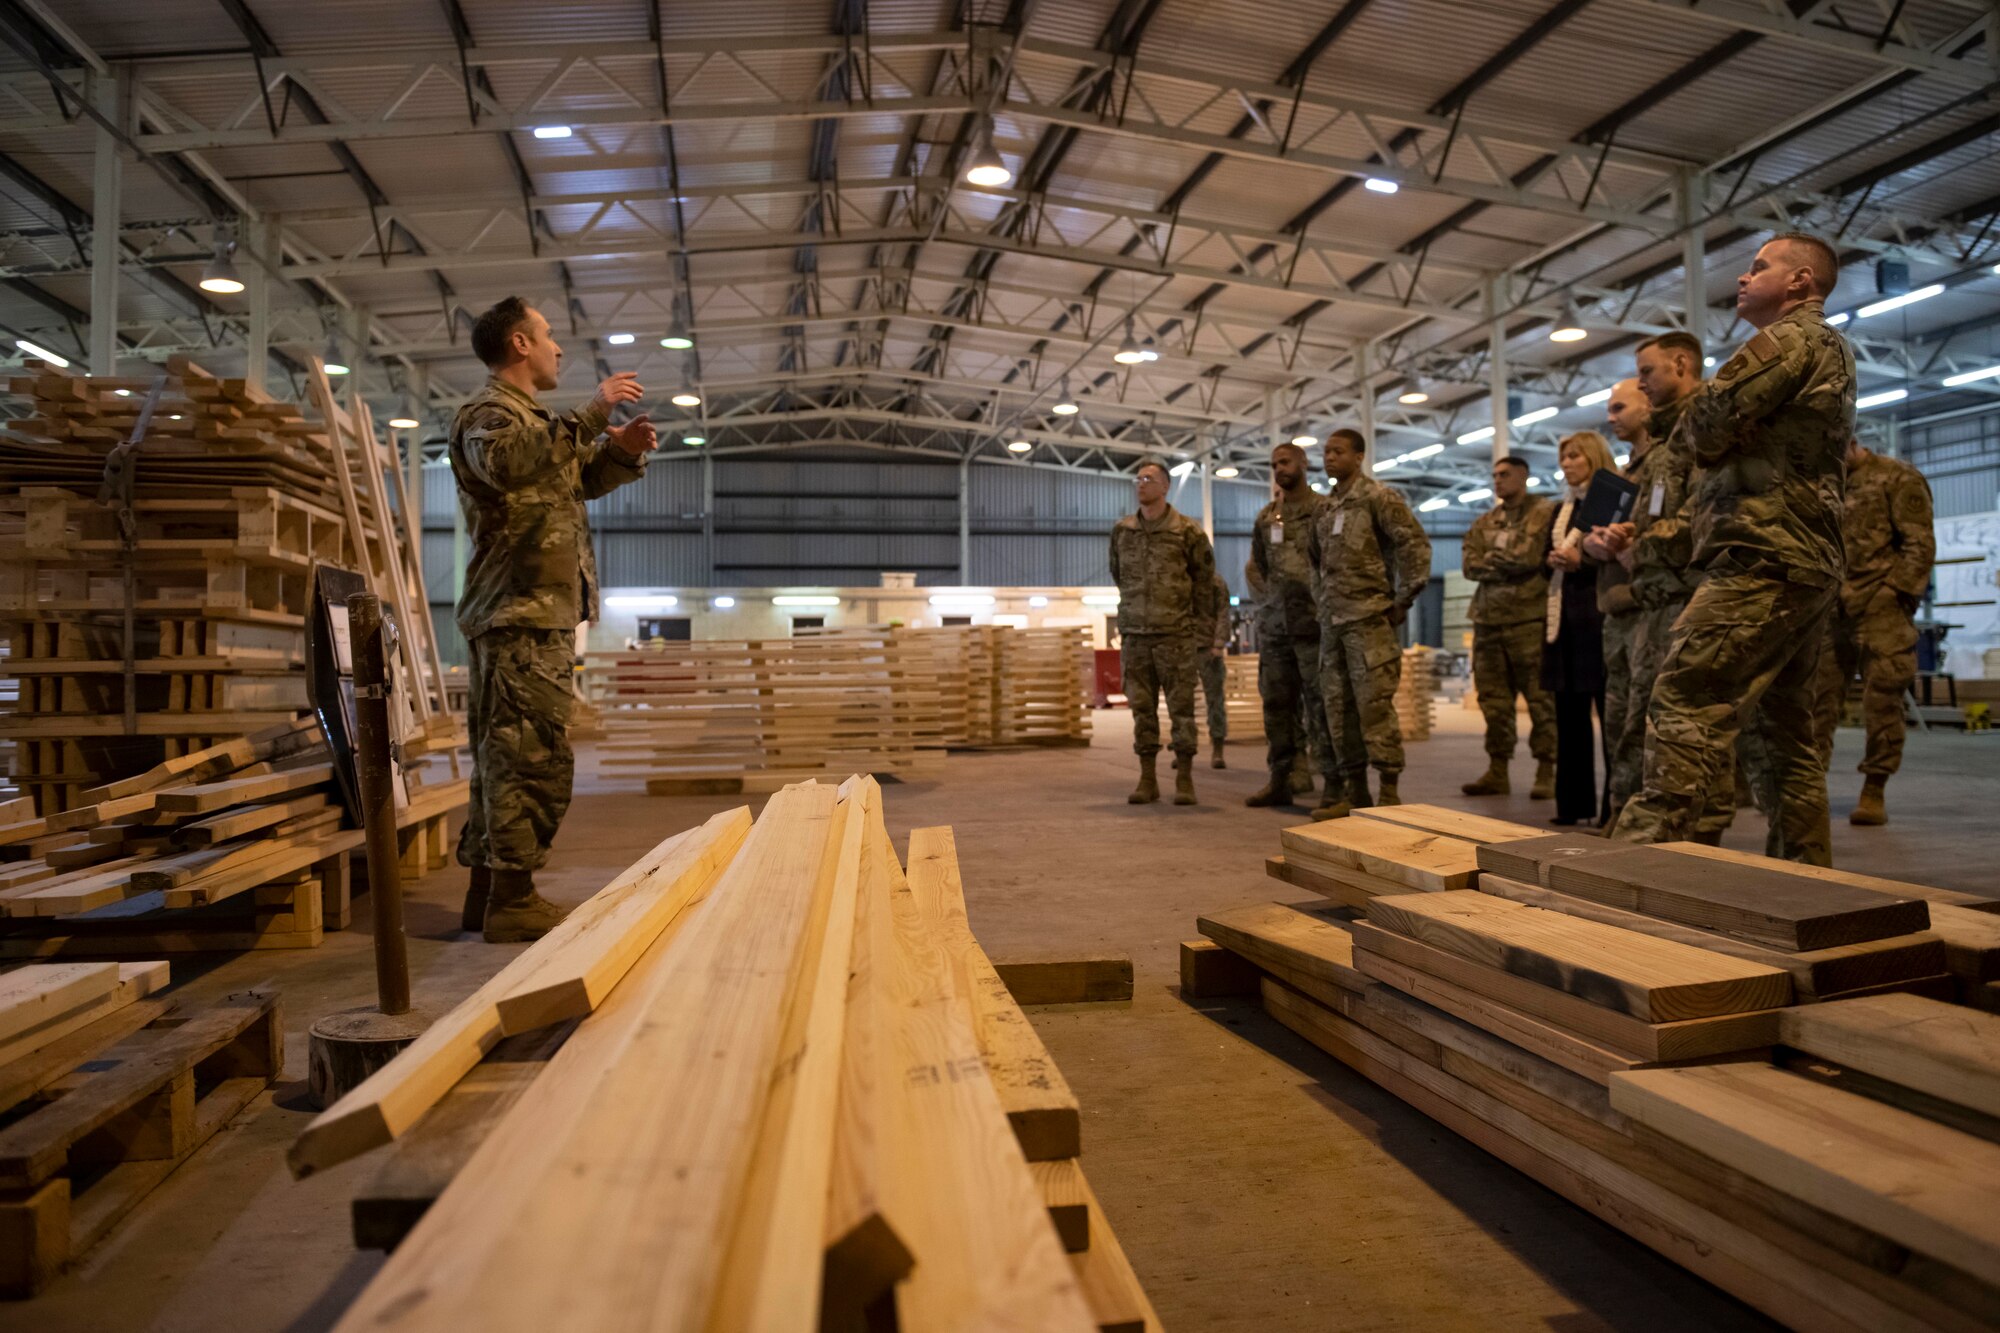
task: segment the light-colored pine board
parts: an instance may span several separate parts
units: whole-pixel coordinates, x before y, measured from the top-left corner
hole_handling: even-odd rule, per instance
[[[1369,981],[1353,966],[1353,940],[1346,923],[1321,904],[1288,905],[1273,902],[1209,913],[1197,919],[1197,929],[1208,939],[1258,964],[1273,962],[1308,974],[1326,983],[1357,992],[1365,989]]]
[[[68,1012],[110,995],[119,983],[119,969],[116,963],[76,962],[70,963],[28,964],[0,975],[0,1040],[11,1039]]]
[[[1099,1333],[1164,1333],[1164,1327],[1108,1221],[1098,1199],[1080,1168],[1075,1174],[1074,1182],[1086,1201],[1090,1246],[1070,1257]]]
[[[1434,805],[1420,804],[1406,804],[1395,806],[1373,806],[1354,811],[1351,818],[1440,834],[1472,843],[1502,842],[1543,836],[1545,829]]]
[[[53,1014],[36,1024],[0,1041],[0,1067],[11,1066],[14,1062],[28,1059],[73,1033],[167,987],[170,977],[169,962],[159,961],[114,963],[116,982],[109,991],[95,995],[64,1011]]]
[[[1613,1107],[1656,1130],[1767,1184],[1854,1223],[1976,1275],[2000,1274],[2000,1214],[1993,1205],[2000,1192],[2000,1147],[1895,1108],[1764,1064],[1746,1063],[1626,1072],[1611,1079]]]
[[[1477,879],[1476,844],[1442,835],[1346,818],[1283,828],[1280,836],[1288,858],[1341,866],[1402,885],[1413,890],[1430,892],[1471,888]]]
[[[1369,904],[1368,921],[1473,961],[1495,967],[1651,1024],[1782,1007],[1793,1001],[1791,977],[1779,969],[1472,891],[1384,897]]]
[[[1265,858],[1266,874],[1270,877],[1320,895],[1346,908],[1360,910],[1372,899],[1385,893],[1400,893],[1412,891],[1403,886],[1323,861],[1312,862],[1294,861],[1279,853]]]
[[[191,815],[205,814],[234,805],[267,801],[331,781],[333,776],[331,764],[312,764],[263,775],[198,784],[161,791],[156,797],[156,808],[164,814]]]
[[[1077,1159],[1030,1163],[1029,1168],[1066,1253],[1074,1255],[1088,1249],[1090,1240],[1090,1196]]]
[[[1791,1010],[1781,1017],[1780,1036],[1785,1045],[1993,1117],[2000,1117],[2000,1016],[1910,995],[1883,995]]]

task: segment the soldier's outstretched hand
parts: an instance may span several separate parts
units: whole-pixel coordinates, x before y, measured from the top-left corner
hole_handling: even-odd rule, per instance
[[[625,425],[607,427],[606,434],[613,446],[635,459],[656,449],[659,443],[657,430],[647,414],[642,413]]]
[[[643,394],[643,388],[637,380],[636,372],[617,372],[599,384],[592,403],[607,414],[618,405],[639,400]]]

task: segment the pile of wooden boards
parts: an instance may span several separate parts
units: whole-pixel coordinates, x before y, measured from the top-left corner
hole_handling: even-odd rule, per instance
[[[1702,848],[1636,848],[1423,806],[1398,806],[1286,832],[1270,873],[1325,895],[1320,903],[1249,906],[1200,918],[1202,941],[1183,946],[1187,993],[1255,992],[1273,1017],[1390,1091],[1605,1220],[1777,1319],[1802,1329],[1975,1328],[2000,1323],[2000,1225],[1987,1202],[2000,1184],[2000,1019],[1935,998],[1968,995],[2000,957],[2000,941],[1983,934],[1999,902]]]
[[[282,1066],[282,1032],[274,996],[256,993],[233,996],[214,1006],[182,1006],[164,997],[170,966],[165,962],[31,964],[0,974],[0,1297],[30,1297],[94,1242],[276,1077]]]
[[[1437,650],[1416,644],[1403,650],[1401,674],[1395,697],[1395,705],[1403,737],[1406,742],[1428,740],[1434,725],[1434,711],[1437,688],[1436,664]]]
[[[886,1312],[900,1328],[1142,1329],[1159,1327],[1077,1165],[1081,1126],[1075,1099],[970,931],[950,829],[913,833],[906,872],[887,835],[876,782],[857,776],[841,785],[795,784],[775,794],[757,819],[733,809],[660,845],[308,1127],[290,1155],[301,1176],[394,1141],[383,1175],[357,1202],[357,1228],[395,1248],[340,1328],[591,1328],[636,1323],[659,1329],[874,1328]]]
[[[84,792],[85,802],[60,813],[35,817],[22,802],[0,814],[0,957],[41,957],[76,954],[137,956],[174,952],[317,946],[325,930],[347,925],[350,892],[349,853],[361,846],[362,832],[350,826],[318,724],[301,719],[162,762],[151,770]],[[468,782],[448,776],[436,758],[406,767],[409,800],[397,810],[409,868],[417,873],[442,861],[449,813],[466,803]]]
[[[939,686],[944,744],[953,749],[992,749],[1089,744],[1093,659],[1088,630],[1081,626],[952,625],[936,627],[898,625],[806,631],[819,639],[887,634],[925,656]]]
[[[398,667],[413,714],[403,732],[442,741],[456,729],[442,713],[436,650],[402,471],[378,446],[365,414],[338,408],[322,374],[313,374],[322,421],[306,422],[299,409],[174,357],[158,380],[76,376],[37,361],[7,386],[31,408],[0,433],[0,624],[7,643],[0,674],[13,683],[14,706],[0,721],[0,742],[12,744],[12,779],[49,815],[77,805],[86,790],[292,717],[304,706],[304,617],[316,561],[361,571],[399,616],[406,648]],[[111,454],[133,435],[149,401],[144,438],[132,453],[130,509],[101,495]]]

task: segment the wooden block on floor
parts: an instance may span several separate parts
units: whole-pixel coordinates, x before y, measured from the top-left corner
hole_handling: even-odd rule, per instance
[[[1988,1116],[2000,1118],[2000,1016],[1907,995],[1885,995],[1790,1010],[1780,1018],[1780,1039],[1788,1046]]]
[[[1099,955],[1078,957],[1023,958],[994,958],[991,963],[1018,1004],[1056,1004],[1131,1000],[1133,992],[1133,965],[1129,956]]]
[[[1078,1254],[1090,1247],[1090,1194],[1077,1158],[1029,1163],[1030,1171],[1047,1205],[1050,1218],[1067,1253]]]
[[[1199,939],[1180,943],[1180,976],[1181,996],[1185,999],[1207,999],[1254,995],[1258,993],[1259,971],[1249,960],[1209,939]]]

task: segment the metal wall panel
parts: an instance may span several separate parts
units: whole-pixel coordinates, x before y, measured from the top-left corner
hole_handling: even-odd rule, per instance
[[[428,523],[450,524],[457,507],[455,478],[447,465],[427,465],[421,469],[423,488],[421,504],[422,517]]]
[[[658,587],[705,586],[711,582],[705,562],[702,538],[697,534],[678,534],[605,532],[596,534],[600,584],[605,587]]]
[[[593,524],[603,529],[693,526],[699,529],[702,498],[701,468],[698,462],[675,461],[650,465],[639,481],[623,486],[588,503]]]
[[[454,595],[455,579],[453,534],[449,530],[443,531],[430,530],[422,534],[422,548],[424,576],[427,592],[434,601],[450,601]]]

